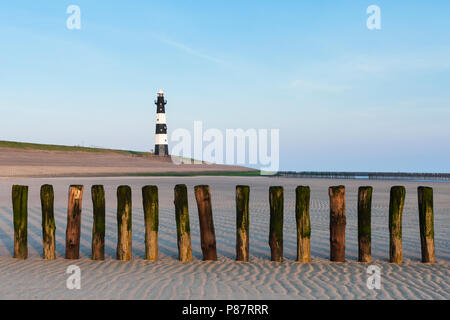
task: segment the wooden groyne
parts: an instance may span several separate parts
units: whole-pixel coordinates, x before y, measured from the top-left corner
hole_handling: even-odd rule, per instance
[[[329,186],[329,207],[330,261],[345,262],[346,203],[345,186]],[[211,189],[206,184],[194,187],[200,226],[200,241],[204,260],[217,261],[216,241]],[[296,197],[295,211],[286,213],[295,215],[297,239],[297,261],[301,263],[311,262],[311,235],[313,228],[310,219],[310,188],[306,186],[298,186],[295,191]],[[132,192],[130,186],[125,185],[117,187],[117,260],[128,261],[132,259]],[[271,260],[275,262],[283,262],[284,187],[271,185],[268,189],[268,202],[270,223],[268,233],[268,243],[271,253]],[[421,186],[417,189],[420,238],[423,263],[435,263],[434,231],[433,188]],[[28,186],[13,185],[12,190],[12,200],[14,235],[14,258],[27,260],[28,252],[27,232],[28,226]],[[158,260],[159,204],[157,186],[143,186],[142,191],[142,201],[144,212],[145,240],[145,260]],[[188,189],[186,185],[180,184],[174,187],[174,208],[179,259],[183,262],[192,262],[192,251],[188,202]],[[371,210],[373,189],[369,186],[363,186],[358,188],[357,207],[358,250],[358,262],[370,264],[372,247]],[[70,185],[68,196],[65,259],[79,259],[83,193],[84,185]],[[406,190],[404,186],[393,186],[390,191],[389,210],[389,250],[388,255],[391,263],[403,263],[402,232],[402,217],[405,200]],[[236,190],[236,260],[246,262],[250,261],[250,187],[239,185]],[[91,254],[92,260],[105,260],[105,193],[103,185],[93,185],[91,191],[93,210],[93,220]],[[43,260],[55,260],[55,236],[54,193],[52,185],[42,185],[40,193],[42,214]]]

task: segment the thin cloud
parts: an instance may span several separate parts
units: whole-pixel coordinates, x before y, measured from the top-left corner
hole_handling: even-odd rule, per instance
[[[165,44],[175,48],[185,53],[196,57],[222,65],[228,65],[229,63],[220,59],[211,56],[203,53],[181,43],[177,42],[171,40],[166,38],[156,37],[159,41]]]
[[[297,79],[298,80],[294,80],[291,84],[291,87],[294,88],[310,91],[327,93],[336,94],[342,93],[346,91],[351,90],[352,86],[333,84],[322,82],[317,82],[309,80]]]

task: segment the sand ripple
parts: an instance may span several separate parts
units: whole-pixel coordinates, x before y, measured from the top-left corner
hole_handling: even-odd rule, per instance
[[[419,183],[401,182],[407,189],[403,229],[404,265],[388,264],[388,219],[389,187],[399,182],[386,181],[318,180],[271,178],[217,178],[211,177],[161,178],[72,178],[0,180],[0,299],[450,299],[450,183],[425,184],[435,187],[435,239],[437,264],[431,265],[420,263],[420,247],[416,188]],[[372,252],[374,263],[381,268],[381,290],[368,290],[367,283],[366,264],[357,263],[356,197],[358,185],[373,185]],[[329,214],[327,186],[345,183],[347,190],[347,263],[329,263]],[[202,262],[197,210],[193,193],[193,185],[208,183],[211,187],[219,262]],[[13,232],[10,193],[13,182],[30,185],[29,206],[29,260],[19,261],[11,258],[13,246]],[[133,261],[120,263],[114,259],[117,235],[115,194],[117,185],[129,184],[133,191]],[[160,260],[152,262],[144,260],[144,225],[140,188],[147,184],[157,184],[160,190]],[[86,188],[82,214],[81,259],[72,261],[64,260],[67,191],[69,184],[82,183]],[[188,184],[192,243],[194,260],[191,264],[178,262],[173,203],[173,186],[179,182]],[[312,227],[311,252],[313,262],[309,264],[296,264],[296,227],[294,215],[296,185],[311,185],[311,223]],[[284,263],[269,262],[268,229],[269,222],[268,185],[283,185],[285,189]],[[237,184],[251,185],[250,216],[250,263],[236,262],[234,258],[235,250],[235,220],[234,191]],[[90,185],[99,183],[105,184],[107,207],[106,260],[102,262],[89,260],[92,226],[92,207],[90,197]],[[58,258],[54,261],[42,261],[41,220],[39,189],[43,183],[52,183],[55,189],[56,249]],[[72,263],[82,268],[82,290],[67,290],[66,285],[66,269]]]

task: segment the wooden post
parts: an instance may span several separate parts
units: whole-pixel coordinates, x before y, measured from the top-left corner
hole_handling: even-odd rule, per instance
[[[296,213],[297,235],[297,261],[301,262],[306,263],[311,261],[310,244],[311,227],[309,210],[310,208],[310,188],[307,186],[298,186],[296,189]]]
[[[215,233],[213,219],[210,190],[209,186],[205,185],[199,185],[194,188],[197,205],[198,209],[200,230],[201,241],[201,245],[203,256],[204,261],[208,260],[217,261],[216,242]]]
[[[345,187],[341,185],[342,186],[333,186],[329,188],[330,208],[330,260],[337,262],[345,262],[345,231],[346,225],[345,202]]]
[[[27,217],[28,213],[27,208],[28,186],[13,185],[12,188],[13,217],[14,227],[14,258],[21,259],[27,259],[28,254],[27,233]]]
[[[56,258],[55,251],[55,231],[56,229],[54,215],[54,191],[52,185],[42,185],[40,192],[42,215],[42,225],[43,247],[43,259],[49,260],[53,260]]]
[[[187,188],[185,184],[180,184],[175,186],[174,192],[175,194],[174,202],[175,206],[175,213],[177,229],[177,239],[179,254],[179,259],[183,262],[188,262],[192,261],[192,252],[191,245],[190,228],[187,193]]]
[[[367,263],[372,261],[371,254],[371,210],[372,196],[373,188],[369,186],[363,186],[359,187],[358,194],[358,261],[361,262],[367,262]]]
[[[144,186],[142,189],[142,195],[144,212],[145,234],[145,258],[148,260],[158,260],[158,238],[159,216],[158,190],[157,186]]]
[[[69,189],[68,212],[67,216],[66,241],[66,252],[65,259],[79,259],[80,238],[81,232],[81,223],[82,201],[83,194],[84,188],[82,185],[72,185]]]
[[[283,191],[283,187],[279,186],[271,186],[269,189],[270,218],[270,224],[269,243],[271,250],[271,261],[283,262],[283,204],[284,200]]]
[[[434,225],[433,202],[433,188],[420,186],[418,190],[419,222],[420,226],[421,251],[422,253],[422,262],[427,263],[435,263],[434,233]]]
[[[116,256],[117,260],[126,261],[130,261],[132,257],[132,207],[131,188],[128,186],[119,186],[117,190],[117,215],[118,237]]]
[[[104,260],[105,258],[104,252],[105,248],[105,193],[103,185],[93,185],[91,188],[91,194],[93,206],[93,218],[92,241],[92,257],[91,255],[92,260]]]
[[[390,191],[389,218],[390,244],[390,263],[401,263],[402,261],[403,250],[402,249],[402,213],[403,211],[406,192],[405,187],[401,186],[393,186]]]
[[[250,190],[249,186],[237,186],[236,189],[236,260],[240,261],[249,262],[249,196]]]

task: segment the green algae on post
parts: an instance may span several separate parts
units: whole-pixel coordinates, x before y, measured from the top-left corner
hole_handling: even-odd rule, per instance
[[[28,255],[27,230],[27,224],[28,212],[27,208],[28,194],[28,186],[13,185],[12,188],[13,217],[14,227],[14,258],[21,259],[27,259]]]
[[[371,253],[371,212],[372,196],[373,188],[369,186],[363,186],[359,187],[358,194],[358,262],[372,262]]]
[[[283,208],[284,202],[283,187],[279,186],[271,186],[269,189],[270,218],[269,245],[271,249],[271,261],[282,262],[283,260]]]
[[[132,257],[132,205],[131,188],[128,186],[119,186],[117,190],[117,215],[118,237],[116,255],[117,260],[126,261],[130,261]]]
[[[93,219],[92,242],[92,260],[104,260],[105,258],[104,252],[105,248],[105,196],[104,187],[101,185],[93,185],[91,189],[91,194],[93,206]]]
[[[249,198],[250,189],[249,186],[242,186],[238,185],[236,188],[236,260],[241,261],[248,262],[249,260]]]
[[[190,226],[188,205],[187,190],[186,185],[182,184],[177,184],[174,189],[174,196],[175,214],[177,230],[177,241],[179,253],[179,260],[183,262],[188,262],[192,261],[192,252],[191,245]]]
[[[55,232],[56,228],[54,214],[54,191],[52,186],[47,184],[48,185],[42,185],[40,191],[41,204],[42,216],[42,225],[43,247],[43,259],[48,260],[53,260],[56,258],[55,253]]]
[[[144,214],[145,232],[145,260],[158,260],[158,240],[159,218],[159,209],[158,194],[158,190],[157,186],[144,186],[142,189],[142,194]]]
[[[389,216],[390,247],[390,263],[402,263],[403,252],[402,247],[402,216],[404,205],[406,191],[404,186],[393,186],[390,191]]]
[[[435,261],[434,231],[434,224],[433,201],[433,189],[429,187],[418,186],[418,200],[419,214],[420,234],[421,244],[422,262],[427,263],[434,263]]]
[[[310,188],[307,186],[298,186],[296,189],[296,205],[295,210],[296,214],[297,236],[297,261],[301,262],[306,263],[311,261],[310,244],[311,229],[310,218]]]

